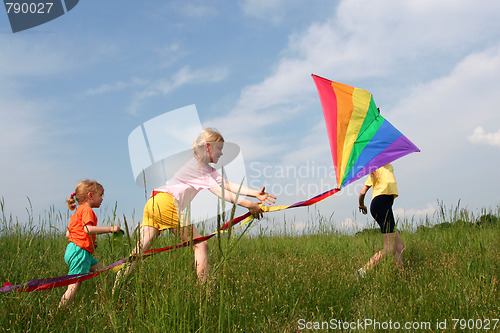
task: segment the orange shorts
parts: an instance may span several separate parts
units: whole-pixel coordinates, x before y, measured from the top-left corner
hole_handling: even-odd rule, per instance
[[[144,208],[143,219],[142,226],[151,226],[160,231],[167,229],[180,227],[177,204],[172,194],[160,192],[151,197],[147,202]]]

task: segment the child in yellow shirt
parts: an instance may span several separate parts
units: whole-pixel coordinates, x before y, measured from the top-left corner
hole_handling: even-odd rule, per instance
[[[375,254],[358,272],[363,277],[367,270],[372,268],[378,264],[380,260],[390,253],[394,254],[394,261],[400,268],[402,265],[402,253],[404,249],[404,244],[399,234],[395,229],[395,221],[392,209],[394,200],[398,195],[397,186],[392,165],[388,164],[371,173],[364,186],[361,190],[359,196],[359,209],[363,214],[367,214],[367,208],[364,203],[365,196],[368,190],[373,187],[372,201],[370,207],[371,214],[381,228],[384,244],[383,249]]]

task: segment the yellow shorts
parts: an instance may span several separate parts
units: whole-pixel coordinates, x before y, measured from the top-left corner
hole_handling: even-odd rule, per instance
[[[176,228],[180,225],[179,221],[177,205],[172,195],[168,193],[158,193],[150,198],[147,202],[144,208],[143,219],[142,226],[151,226],[161,231],[172,228]]]

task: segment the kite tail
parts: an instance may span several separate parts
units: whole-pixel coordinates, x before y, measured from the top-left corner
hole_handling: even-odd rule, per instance
[[[136,259],[138,255],[131,255],[112,264],[96,272],[62,276],[51,278],[42,279],[30,281],[24,284],[16,285],[12,285],[8,282],[4,283],[2,288],[0,288],[0,292],[5,292],[14,290],[24,292],[41,291],[61,287],[88,280],[108,271],[116,272],[122,269],[127,262]],[[248,212],[226,223],[219,229],[210,235],[204,236],[163,248],[151,249],[141,254],[142,259],[159,253],[194,245],[208,240],[221,232],[226,232],[231,227],[240,224],[240,227],[250,222],[255,218]],[[325,192],[310,199],[286,206],[261,206],[262,212],[273,212],[292,208],[309,206],[317,203],[331,196],[340,191],[339,187]]]

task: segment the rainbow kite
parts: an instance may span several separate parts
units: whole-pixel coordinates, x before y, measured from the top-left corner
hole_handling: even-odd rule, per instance
[[[368,91],[328,80],[313,74],[313,78],[319,94],[327,129],[337,180],[337,185],[339,189],[383,166],[397,159],[413,152],[421,151],[390,123],[380,115],[372,96]]]

